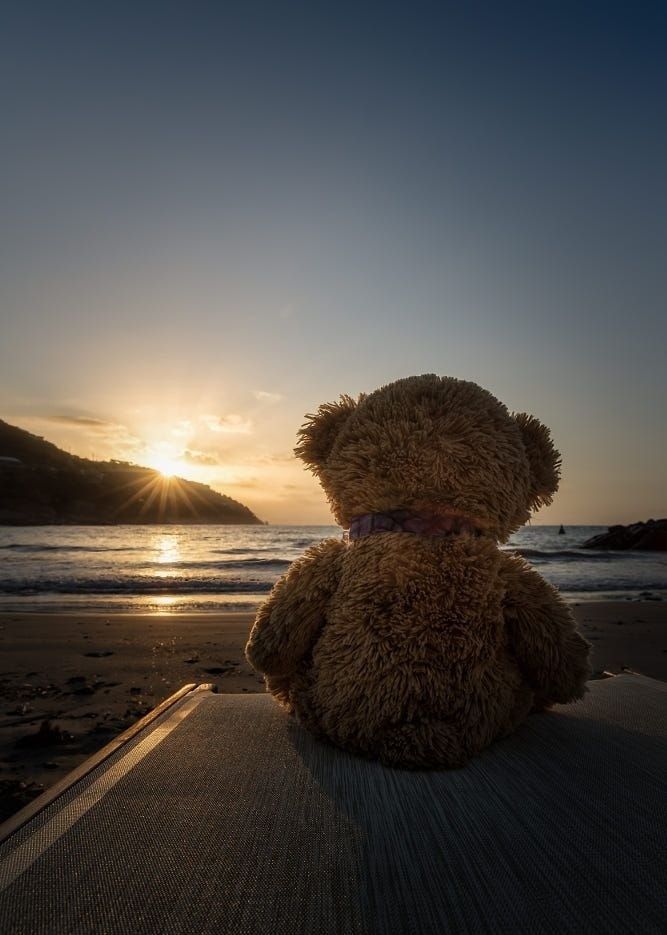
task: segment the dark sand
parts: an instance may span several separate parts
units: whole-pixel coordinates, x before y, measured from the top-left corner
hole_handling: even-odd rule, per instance
[[[49,786],[186,683],[214,682],[221,692],[263,692],[263,681],[247,664],[242,653],[254,615],[246,613],[196,615],[168,615],[0,614],[0,821]],[[624,667],[667,681],[667,602],[587,602],[573,606],[584,635],[592,644],[594,673],[621,671]]]

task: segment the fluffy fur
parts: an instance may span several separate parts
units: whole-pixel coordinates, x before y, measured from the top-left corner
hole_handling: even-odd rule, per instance
[[[502,403],[474,383],[427,375],[400,380],[356,400],[347,396],[321,407],[302,427],[296,452],[320,479],[338,522],[345,527],[357,515],[399,509],[454,512],[473,519],[484,532],[480,537],[463,534],[439,538],[400,533],[379,533],[351,542],[328,540],[311,549],[291,566],[259,610],[245,652],[250,663],[267,677],[268,690],[312,731],[346,749],[406,768],[459,767],[499,736],[508,734],[533,710],[582,698],[588,673],[589,644],[576,632],[573,618],[558,593],[521,559],[503,553],[496,546],[528,519],[531,510],[549,502],[558,485],[560,460],[546,427],[528,414],[512,415]]]

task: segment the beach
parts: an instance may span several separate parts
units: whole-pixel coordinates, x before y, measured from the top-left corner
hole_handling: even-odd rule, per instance
[[[214,683],[220,692],[263,692],[263,679],[245,662],[243,650],[254,614],[229,612],[205,614],[56,614],[2,613],[0,621],[0,821],[62,777],[186,683]],[[617,673],[626,668],[667,681],[667,601],[602,601],[571,604],[583,634],[591,641],[594,675],[599,677],[603,671]]]

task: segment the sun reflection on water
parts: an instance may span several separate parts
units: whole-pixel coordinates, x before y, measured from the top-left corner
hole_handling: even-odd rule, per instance
[[[162,534],[157,536],[152,546],[156,553],[156,559],[159,564],[169,564],[180,561],[181,555],[178,535]]]
[[[168,609],[175,605],[177,600],[177,597],[169,595],[164,595],[152,598],[152,604],[161,610]]]

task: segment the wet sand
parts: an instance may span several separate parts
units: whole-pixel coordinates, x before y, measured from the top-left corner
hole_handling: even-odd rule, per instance
[[[175,615],[1,614],[0,624],[0,822],[92,754],[184,684],[214,682],[221,692],[263,692],[264,682],[247,664],[242,653],[254,615],[246,613]],[[667,681],[667,603],[645,601],[572,604],[583,633],[592,644],[594,673],[621,671],[624,667]]]

